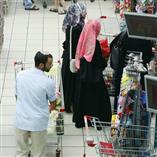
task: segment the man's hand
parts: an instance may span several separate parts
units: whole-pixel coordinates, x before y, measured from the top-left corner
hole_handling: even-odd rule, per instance
[[[49,109],[50,112],[56,108],[56,100],[52,102],[50,102]]]

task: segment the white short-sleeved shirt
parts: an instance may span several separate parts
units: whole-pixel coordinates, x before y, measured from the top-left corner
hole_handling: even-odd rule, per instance
[[[36,68],[32,68],[32,69],[22,71],[18,73],[16,80],[16,93],[17,99],[16,108],[15,123],[15,127],[23,130],[32,131],[42,131],[47,129],[49,113],[48,104],[48,100],[51,102],[55,100],[56,99],[55,88],[55,81],[52,79],[47,77],[44,72]]]

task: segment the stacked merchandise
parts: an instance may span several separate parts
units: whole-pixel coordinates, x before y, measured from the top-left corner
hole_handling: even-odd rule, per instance
[[[126,29],[126,25],[124,16],[124,12],[133,12],[134,10],[134,4],[136,0],[120,0],[119,11],[120,9],[119,13],[120,11],[120,31],[124,31]]]
[[[129,12],[133,12],[134,11],[134,7],[137,2],[137,1],[141,1],[139,0],[113,0],[114,8],[114,9],[116,13],[120,12],[121,17],[122,16],[121,13],[122,15],[124,11]]]
[[[146,70],[142,63],[139,61],[141,61],[139,56],[134,56],[134,54],[130,54],[129,57],[128,65],[124,68],[121,84],[120,94],[119,97],[118,102],[118,106],[117,113],[121,124],[125,124],[126,126],[133,125],[148,125],[148,123],[145,124],[142,120],[144,119],[142,117],[145,113],[142,112],[145,112],[146,110],[146,101],[145,92],[141,90],[140,85],[140,73],[142,72],[146,72]]]
[[[3,33],[4,21],[4,19],[3,14],[4,16],[3,11],[3,1],[0,1],[0,53],[1,51],[1,50],[3,42],[3,35],[4,37]]]
[[[122,17],[121,13],[122,15],[124,11],[129,12],[133,11],[132,10],[132,4],[133,4],[132,0],[120,0],[120,14]]]
[[[157,0],[119,0],[120,2],[120,11],[121,17],[124,11],[129,12],[135,12],[135,11],[139,13],[146,13],[155,14],[156,12],[156,8]]]
[[[114,10],[115,13],[119,13],[120,1],[121,0],[113,0]]]
[[[157,14],[157,0],[119,0],[120,2],[119,8],[120,12],[120,31],[124,31],[126,29],[126,25],[124,16],[124,12],[131,12],[144,13],[153,14]]]
[[[140,56],[135,56],[134,54],[130,54],[128,64],[124,69],[121,83],[120,96],[119,94],[118,104],[117,115],[114,116],[114,120],[116,125],[115,127],[117,131],[116,132],[112,132],[112,136],[114,136],[118,137],[118,142],[119,143],[114,146],[116,147],[125,148],[129,148],[127,149],[133,148],[131,149],[136,148],[135,152],[137,153],[136,156],[141,157],[143,151],[144,152],[144,156],[149,154],[142,149],[145,149],[148,145],[148,141],[147,141],[149,134],[148,127],[150,123],[150,116],[148,112],[146,110],[146,98],[145,91],[142,91],[140,87],[140,73],[142,72],[146,72],[145,68],[141,62]],[[113,118],[112,121],[113,123]]]
[[[128,11],[127,12],[133,11],[133,7],[134,1],[132,0],[113,0],[114,7],[115,13],[121,12],[119,13],[122,14],[123,14],[124,11]]]
[[[135,8],[136,12],[140,13],[144,13],[143,12],[145,13],[154,14],[156,13],[156,5],[157,1],[155,0],[136,0],[136,3]]]

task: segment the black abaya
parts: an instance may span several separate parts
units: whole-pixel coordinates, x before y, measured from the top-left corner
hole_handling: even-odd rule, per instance
[[[111,108],[110,101],[107,89],[104,81],[102,72],[107,65],[105,60],[102,56],[100,45],[98,41],[96,41],[96,46],[95,50],[94,55],[91,62],[87,62],[84,58],[81,58],[80,63],[80,69],[77,75],[78,75],[77,79],[75,103],[74,111],[73,116],[73,121],[75,122],[75,126],[79,128],[84,126],[84,121],[83,119],[84,115],[88,115],[92,116],[97,117],[102,121],[110,122],[111,120]],[[83,70],[88,68],[85,66],[89,66],[90,63],[91,68],[86,71]],[[95,71],[97,70],[98,72]]]
[[[68,26],[66,30],[66,39],[63,44],[64,51],[62,56],[63,60],[61,71],[62,75],[63,87],[64,98],[65,110],[67,112],[71,112],[71,107],[74,103],[75,84],[76,74],[72,73],[71,72],[69,68],[70,59],[69,58],[70,53],[69,49],[70,31],[70,26]],[[78,41],[80,34],[82,30],[82,26],[80,25],[76,25],[78,26],[73,27],[72,32],[72,58],[75,58],[75,54]]]

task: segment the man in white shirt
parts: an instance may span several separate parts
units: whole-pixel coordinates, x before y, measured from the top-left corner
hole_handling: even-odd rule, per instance
[[[29,151],[29,144],[28,142],[29,138],[29,134],[31,138],[31,154],[35,157],[46,157],[46,137],[47,139],[46,132],[48,124],[49,110],[50,109],[51,110],[55,109],[56,103],[55,87],[55,83],[53,79],[48,78],[44,72],[46,69],[46,64],[48,60],[48,57],[40,52],[37,52],[34,58],[35,63],[35,67],[31,69],[22,71],[18,73],[16,80],[16,95],[17,99],[16,108],[15,125],[16,131],[16,138],[17,146],[16,157],[28,157]],[[49,106],[48,104],[48,100],[50,104]]]

